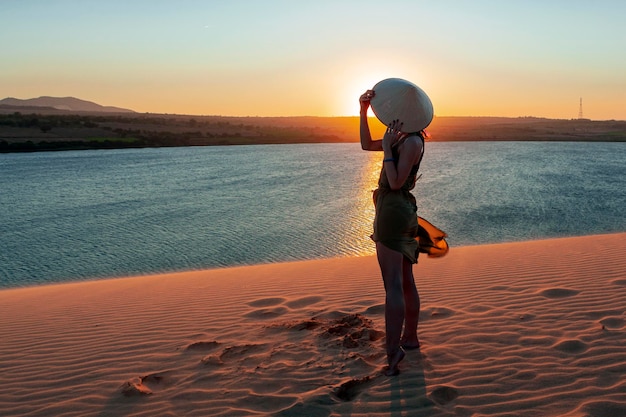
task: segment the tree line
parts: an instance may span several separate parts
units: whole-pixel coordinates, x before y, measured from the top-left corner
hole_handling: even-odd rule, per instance
[[[262,126],[218,120],[205,120],[187,116],[135,116],[78,114],[64,115],[25,114],[15,112],[11,114],[0,114],[0,152],[25,152],[59,150],[194,146],[288,143],[338,142],[340,137],[317,129],[304,127],[272,126]],[[30,129],[19,138],[11,137],[2,127],[14,129]]]

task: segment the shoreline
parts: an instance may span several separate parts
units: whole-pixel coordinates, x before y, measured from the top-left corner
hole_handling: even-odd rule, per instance
[[[162,115],[157,114],[63,113],[57,114],[8,112],[0,107],[0,153],[77,150],[175,147],[274,144],[323,143],[358,143],[359,116],[327,117],[238,117],[216,116]],[[528,117],[461,117],[445,116],[435,118],[428,129],[432,142],[471,141],[544,141],[567,142],[626,142],[626,120],[551,119]],[[370,115],[372,136],[382,137],[385,127]]]
[[[0,291],[0,332],[4,335],[0,347],[0,382],[5,388],[0,394],[0,412],[6,416],[31,415],[131,416],[154,415],[329,415],[378,416],[416,412],[431,416],[532,414],[550,416],[620,415],[626,413],[626,351],[622,348],[626,341],[626,232],[588,236],[458,247],[441,259],[422,258],[414,270],[422,301],[419,331],[422,349],[408,352],[398,377],[384,377],[381,372],[384,362],[384,292],[375,256],[333,258],[8,289]]]
[[[197,269],[149,272],[138,274],[114,276],[93,277],[82,278],[63,281],[18,286],[0,287],[0,292],[9,290],[33,288],[71,284],[75,284],[88,283],[96,281],[117,281],[117,280],[142,278],[166,275],[191,274],[238,268],[275,265],[286,263],[292,263],[352,258],[355,257],[360,258],[362,257],[375,256],[375,252],[371,254],[337,256],[294,260],[286,261],[265,262],[245,264],[237,264],[222,266],[216,266]],[[599,236],[626,234],[626,231],[622,232],[593,233],[588,235],[584,235],[557,237],[552,237],[537,239],[513,241],[497,242],[458,246],[451,246],[451,251],[455,249],[496,245],[503,245],[557,240],[558,239],[565,239],[589,237],[601,237]],[[420,260],[426,259],[427,255],[421,254]]]

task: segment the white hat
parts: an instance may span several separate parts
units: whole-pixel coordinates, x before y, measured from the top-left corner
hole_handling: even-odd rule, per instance
[[[377,83],[373,88],[375,94],[371,101],[371,108],[378,119],[387,126],[394,120],[398,120],[403,123],[401,131],[409,133],[417,132],[422,130],[428,126],[432,120],[434,115],[433,106],[431,101],[425,92],[414,84],[406,80],[398,78],[388,78]]]

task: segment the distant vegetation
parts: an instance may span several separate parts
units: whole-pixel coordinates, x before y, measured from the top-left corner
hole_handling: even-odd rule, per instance
[[[0,152],[23,152],[61,150],[192,146],[268,144],[358,142],[359,121],[358,117],[239,117],[136,114],[85,113],[75,114],[40,110],[26,113],[4,109],[4,114],[0,113]],[[535,140],[539,141],[626,141],[626,121],[559,120],[532,118],[440,117],[435,119],[428,129],[433,141]],[[374,136],[381,137],[385,128],[373,117],[370,122]]]
[[[287,118],[268,119],[262,118],[249,118],[198,117],[169,115],[65,115],[23,114],[15,112],[11,114],[0,114],[0,152],[50,150],[149,147],[200,146],[223,145],[338,142],[354,141],[354,133],[347,134],[349,129],[321,127],[314,123],[289,123]]]

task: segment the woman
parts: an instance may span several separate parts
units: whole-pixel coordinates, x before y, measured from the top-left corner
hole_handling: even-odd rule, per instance
[[[420,301],[411,266],[417,262],[419,247],[416,238],[418,234],[418,222],[416,201],[410,191],[415,185],[417,172],[423,155],[425,133],[421,130],[407,134],[403,129],[404,121],[396,119],[389,123],[382,140],[372,140],[368,123],[367,112],[371,102],[375,95],[375,90],[368,90],[360,98],[360,137],[362,149],[369,151],[382,151],[384,156],[378,187],[374,194],[376,210],[373,239],[376,243],[377,256],[383,278],[386,295],[385,304],[386,346],[388,365],[385,374],[390,376],[399,374],[398,365],[405,356],[404,349],[416,349],[420,346],[417,334],[417,330],[420,307]]]

